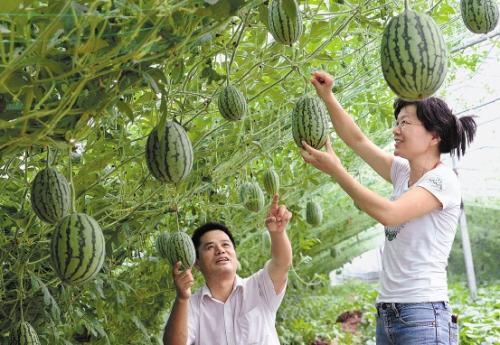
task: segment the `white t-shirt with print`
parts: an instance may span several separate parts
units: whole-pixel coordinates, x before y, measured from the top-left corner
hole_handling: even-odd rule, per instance
[[[437,209],[421,217],[397,226],[385,228],[385,241],[382,259],[382,268],[379,295],[376,302],[403,303],[413,303],[437,301],[448,301],[447,280],[447,266],[448,258],[454,239],[460,213],[461,193],[458,178],[451,168],[441,164],[424,174],[411,188],[424,188],[435,196],[442,203],[442,209]],[[395,156],[391,168],[391,178],[393,185],[392,201],[397,199],[408,190],[410,168],[408,160]]]

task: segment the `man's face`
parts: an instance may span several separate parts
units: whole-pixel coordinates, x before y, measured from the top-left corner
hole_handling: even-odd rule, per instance
[[[361,318],[359,316],[355,315],[353,315],[353,316],[349,318],[344,322],[342,324],[342,329],[347,332],[354,333],[356,332],[358,324],[361,322]]]
[[[197,248],[199,256],[197,263],[198,267],[204,275],[206,277],[221,274],[228,274],[235,275],[237,267],[237,259],[235,249],[228,235],[224,232],[220,230],[213,230],[205,233],[200,239],[200,246]]]

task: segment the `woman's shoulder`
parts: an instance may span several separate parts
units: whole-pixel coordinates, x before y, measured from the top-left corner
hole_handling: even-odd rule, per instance
[[[447,165],[443,163],[440,163],[437,167],[429,171],[427,174],[428,175],[432,177],[436,177],[437,176],[448,181],[450,182],[448,183],[457,183],[457,185],[459,180],[456,173],[452,168]]]
[[[458,177],[452,168],[442,163],[435,168],[429,171],[423,176],[418,184],[419,186],[424,187],[430,191],[435,195],[444,196],[453,200],[459,200],[461,193]]]

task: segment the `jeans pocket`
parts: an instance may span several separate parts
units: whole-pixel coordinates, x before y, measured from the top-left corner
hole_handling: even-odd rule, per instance
[[[456,321],[452,320],[449,325],[449,333],[450,345],[457,345],[458,343],[458,325]]]
[[[402,324],[408,327],[434,327],[436,324],[436,320],[435,315],[433,309],[426,306],[419,307],[415,306],[410,308],[404,308],[400,309],[399,314],[399,319]]]

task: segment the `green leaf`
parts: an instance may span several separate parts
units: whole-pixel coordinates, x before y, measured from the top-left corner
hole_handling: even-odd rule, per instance
[[[210,6],[206,9],[201,9],[200,14],[204,15],[208,15],[218,19],[218,20],[222,20],[231,15],[235,13],[245,2],[244,0],[220,0],[215,4]]]
[[[52,316],[55,320],[60,320],[60,310],[58,305],[56,301],[52,295],[43,281],[34,274],[30,273],[30,278],[34,288],[34,291],[37,291],[39,287],[43,294],[43,301],[46,306],[50,307],[50,311]]]
[[[258,9],[259,13],[259,18],[261,22],[265,24],[266,27],[269,31],[268,13],[269,13],[268,6],[264,5],[266,4],[261,4]]]
[[[330,24],[328,21],[315,21],[312,23],[309,40],[310,39],[318,39],[318,41],[321,41],[324,37],[328,37],[331,33]]]
[[[3,15],[7,14],[11,12],[17,12],[18,9],[19,11],[22,4],[22,1],[16,0],[2,0],[0,3],[0,12]]]
[[[136,315],[132,316],[132,320],[138,329],[144,334],[145,338],[146,341],[147,339],[149,344],[150,344],[149,337],[149,333],[145,326],[144,325],[138,318]]]
[[[99,38],[93,36],[88,39],[85,43],[77,47],[76,48],[75,50],[77,54],[85,54],[94,53],[101,49],[106,47],[108,46],[108,42]]]
[[[116,105],[119,112],[126,115],[131,122],[135,121],[134,120],[134,113],[132,109],[129,105],[129,104],[121,100],[120,100],[116,102]]]

